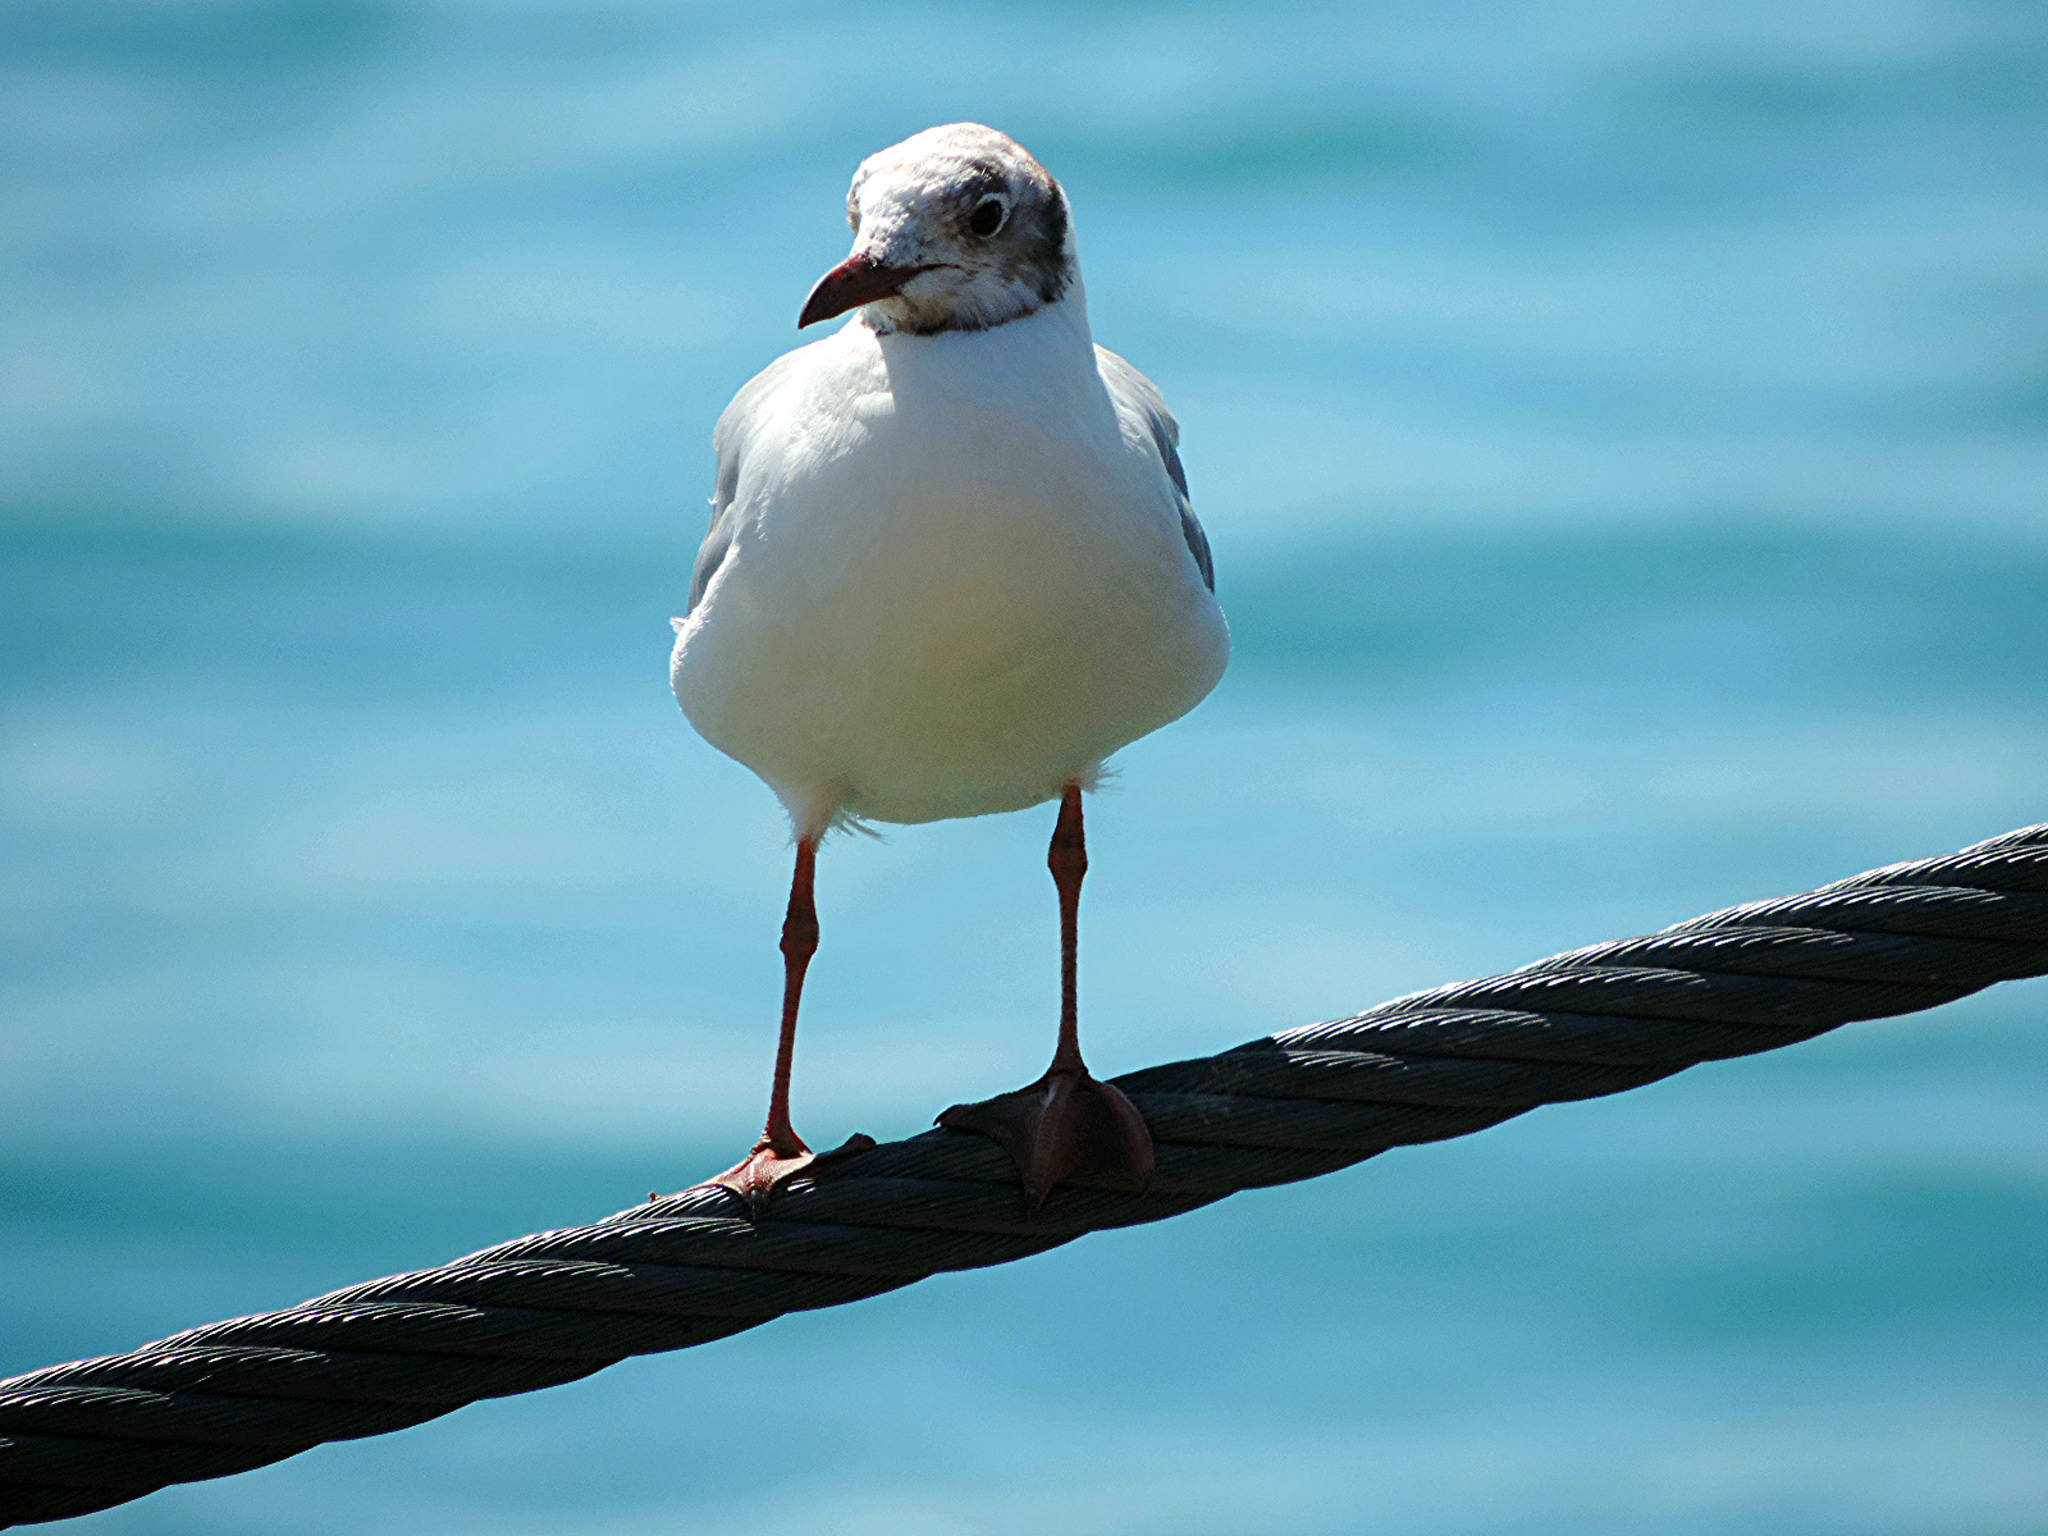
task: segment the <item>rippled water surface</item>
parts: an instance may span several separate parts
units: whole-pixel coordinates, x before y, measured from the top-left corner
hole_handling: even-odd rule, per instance
[[[1096,334],[1156,377],[1175,406],[1238,645],[1232,674],[1196,715],[1133,748],[1092,816],[1083,1000],[1096,1064],[1121,1071],[2048,818],[2048,197],[2048,30],[2026,5],[870,7],[574,3],[13,3],[0,27],[0,686],[0,987],[0,1371],[98,1352],[611,1210],[729,1162],[753,1133],[769,1060],[785,850],[771,797],[689,733],[666,694],[665,655],[709,490],[708,427],[732,389],[783,349],[808,284],[844,251],[843,183],[866,152],[938,120],[983,118],[1030,143],[1073,195]],[[1739,1532],[1961,1536],[2048,1530],[2048,990],[2031,983],[1432,1146],[988,1272],[956,1276],[87,1519],[118,1533],[1287,1536]],[[914,1132],[939,1107],[1036,1072],[1056,1001],[1042,812],[831,846],[797,1102],[812,1138]]]

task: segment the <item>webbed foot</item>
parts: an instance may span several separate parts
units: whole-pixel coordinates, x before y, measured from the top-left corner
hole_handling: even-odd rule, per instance
[[[877,1145],[873,1138],[857,1132],[839,1147],[821,1154],[811,1152],[800,1139],[793,1136],[781,1144],[765,1136],[740,1163],[695,1188],[722,1187],[746,1200],[752,1218],[758,1220],[781,1185],[820,1164]]]
[[[1142,1187],[1154,1168],[1154,1146],[1142,1116],[1121,1091],[1078,1067],[1054,1068],[1028,1087],[977,1103],[952,1106],[936,1122],[948,1130],[986,1134],[1009,1152],[1035,1207],[1063,1181],[1078,1175],[1133,1189]]]

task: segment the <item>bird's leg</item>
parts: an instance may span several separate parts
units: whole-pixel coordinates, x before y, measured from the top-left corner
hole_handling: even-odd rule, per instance
[[[1047,1072],[1031,1086],[979,1103],[952,1107],[937,1122],[948,1129],[989,1135],[1008,1151],[1034,1204],[1039,1203],[1059,1184],[1074,1175],[1139,1188],[1154,1168],[1152,1140],[1138,1111],[1118,1089],[1089,1075],[1078,1044],[1077,999],[1078,902],[1087,864],[1080,788],[1070,784],[1065,790],[1047,858],[1059,896],[1062,946],[1061,963],[1062,1005],[1057,1047]]]
[[[786,965],[779,1040],[768,1115],[762,1137],[745,1160],[707,1183],[723,1187],[745,1198],[757,1214],[777,1187],[817,1160],[793,1127],[789,1110],[789,1095],[797,1019],[806,970],[817,948],[819,933],[814,900],[814,880],[817,837],[798,839],[792,887],[780,944]],[[855,1137],[840,1152],[874,1144],[869,1138]]]
[[[816,952],[819,936],[814,894],[816,839],[800,839],[797,843],[791,891],[779,945],[785,969],[778,1047],[772,1082],[770,1106],[761,1146],[772,1150],[780,1157],[799,1157],[809,1150],[794,1131],[788,1107],[797,1019],[808,966]]]
[[[1056,885],[1061,927],[1061,1015],[1054,1059],[1049,1070],[1086,1073],[1078,1042],[1078,907],[1081,888],[1088,867],[1081,796],[1078,786],[1069,786],[1063,793],[1059,814],[1049,846],[1047,863]]]

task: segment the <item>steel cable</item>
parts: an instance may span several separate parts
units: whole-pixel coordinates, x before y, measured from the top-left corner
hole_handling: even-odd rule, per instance
[[[476,1400],[571,1382],[630,1355],[683,1348],[754,1327],[786,1312],[854,1302],[941,1272],[1010,1262],[1096,1230],[1164,1219],[1245,1189],[1315,1177],[1397,1146],[1469,1134],[1544,1104],[1614,1094],[1703,1062],[1775,1049],[1858,1020],[1931,1008],[2004,980],[2048,974],[2048,823],[1942,857],[1883,868],[1800,895],[1724,909],[1647,936],[1575,950],[1496,977],[1414,993],[1345,1019],[1298,1028],[1211,1056],[1118,1077],[1158,1142],[1158,1170],[1142,1193],[1068,1185],[1031,1211],[1006,1155],[985,1138],[939,1130],[844,1157],[785,1190],[757,1223],[728,1192],[705,1188],[657,1199],[592,1224],[518,1238],[433,1269],[364,1282],[283,1310],[201,1326],[122,1354],[52,1366],[0,1382],[0,1525],[59,1519],[117,1505],[169,1484],[253,1470],[324,1442],[404,1429]]]

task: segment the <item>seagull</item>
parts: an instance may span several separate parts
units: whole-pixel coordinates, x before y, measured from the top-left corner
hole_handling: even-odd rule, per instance
[[[817,282],[800,310],[798,329],[852,313],[835,333],[783,356],[742,388],[717,422],[711,524],[694,564],[686,616],[673,621],[672,688],[695,730],[767,783],[790,817],[796,859],[780,947],[786,964],[780,1030],[766,1129],[746,1159],[713,1180],[760,1212],[778,1187],[817,1161],[790,1121],[789,1095],[798,1005],[818,936],[813,880],[819,843],[832,830],[987,815],[1058,802],[1049,855],[1061,916],[1061,1015],[1051,1067],[1029,1087],[944,1112],[941,1126],[991,1137],[1008,1151],[1034,1204],[1071,1176],[1139,1188],[1154,1165],[1145,1122],[1119,1090],[1090,1076],[1079,1048],[1076,993],[1078,900],[1086,863],[1082,800],[1116,750],[1187,713],[1219,682],[1230,650],[1206,537],[1190,506],[1175,420],[1152,381],[1091,338],[1067,198],[1058,182],[1015,140],[982,124],[932,127],[863,161],[848,192],[852,253]]]

